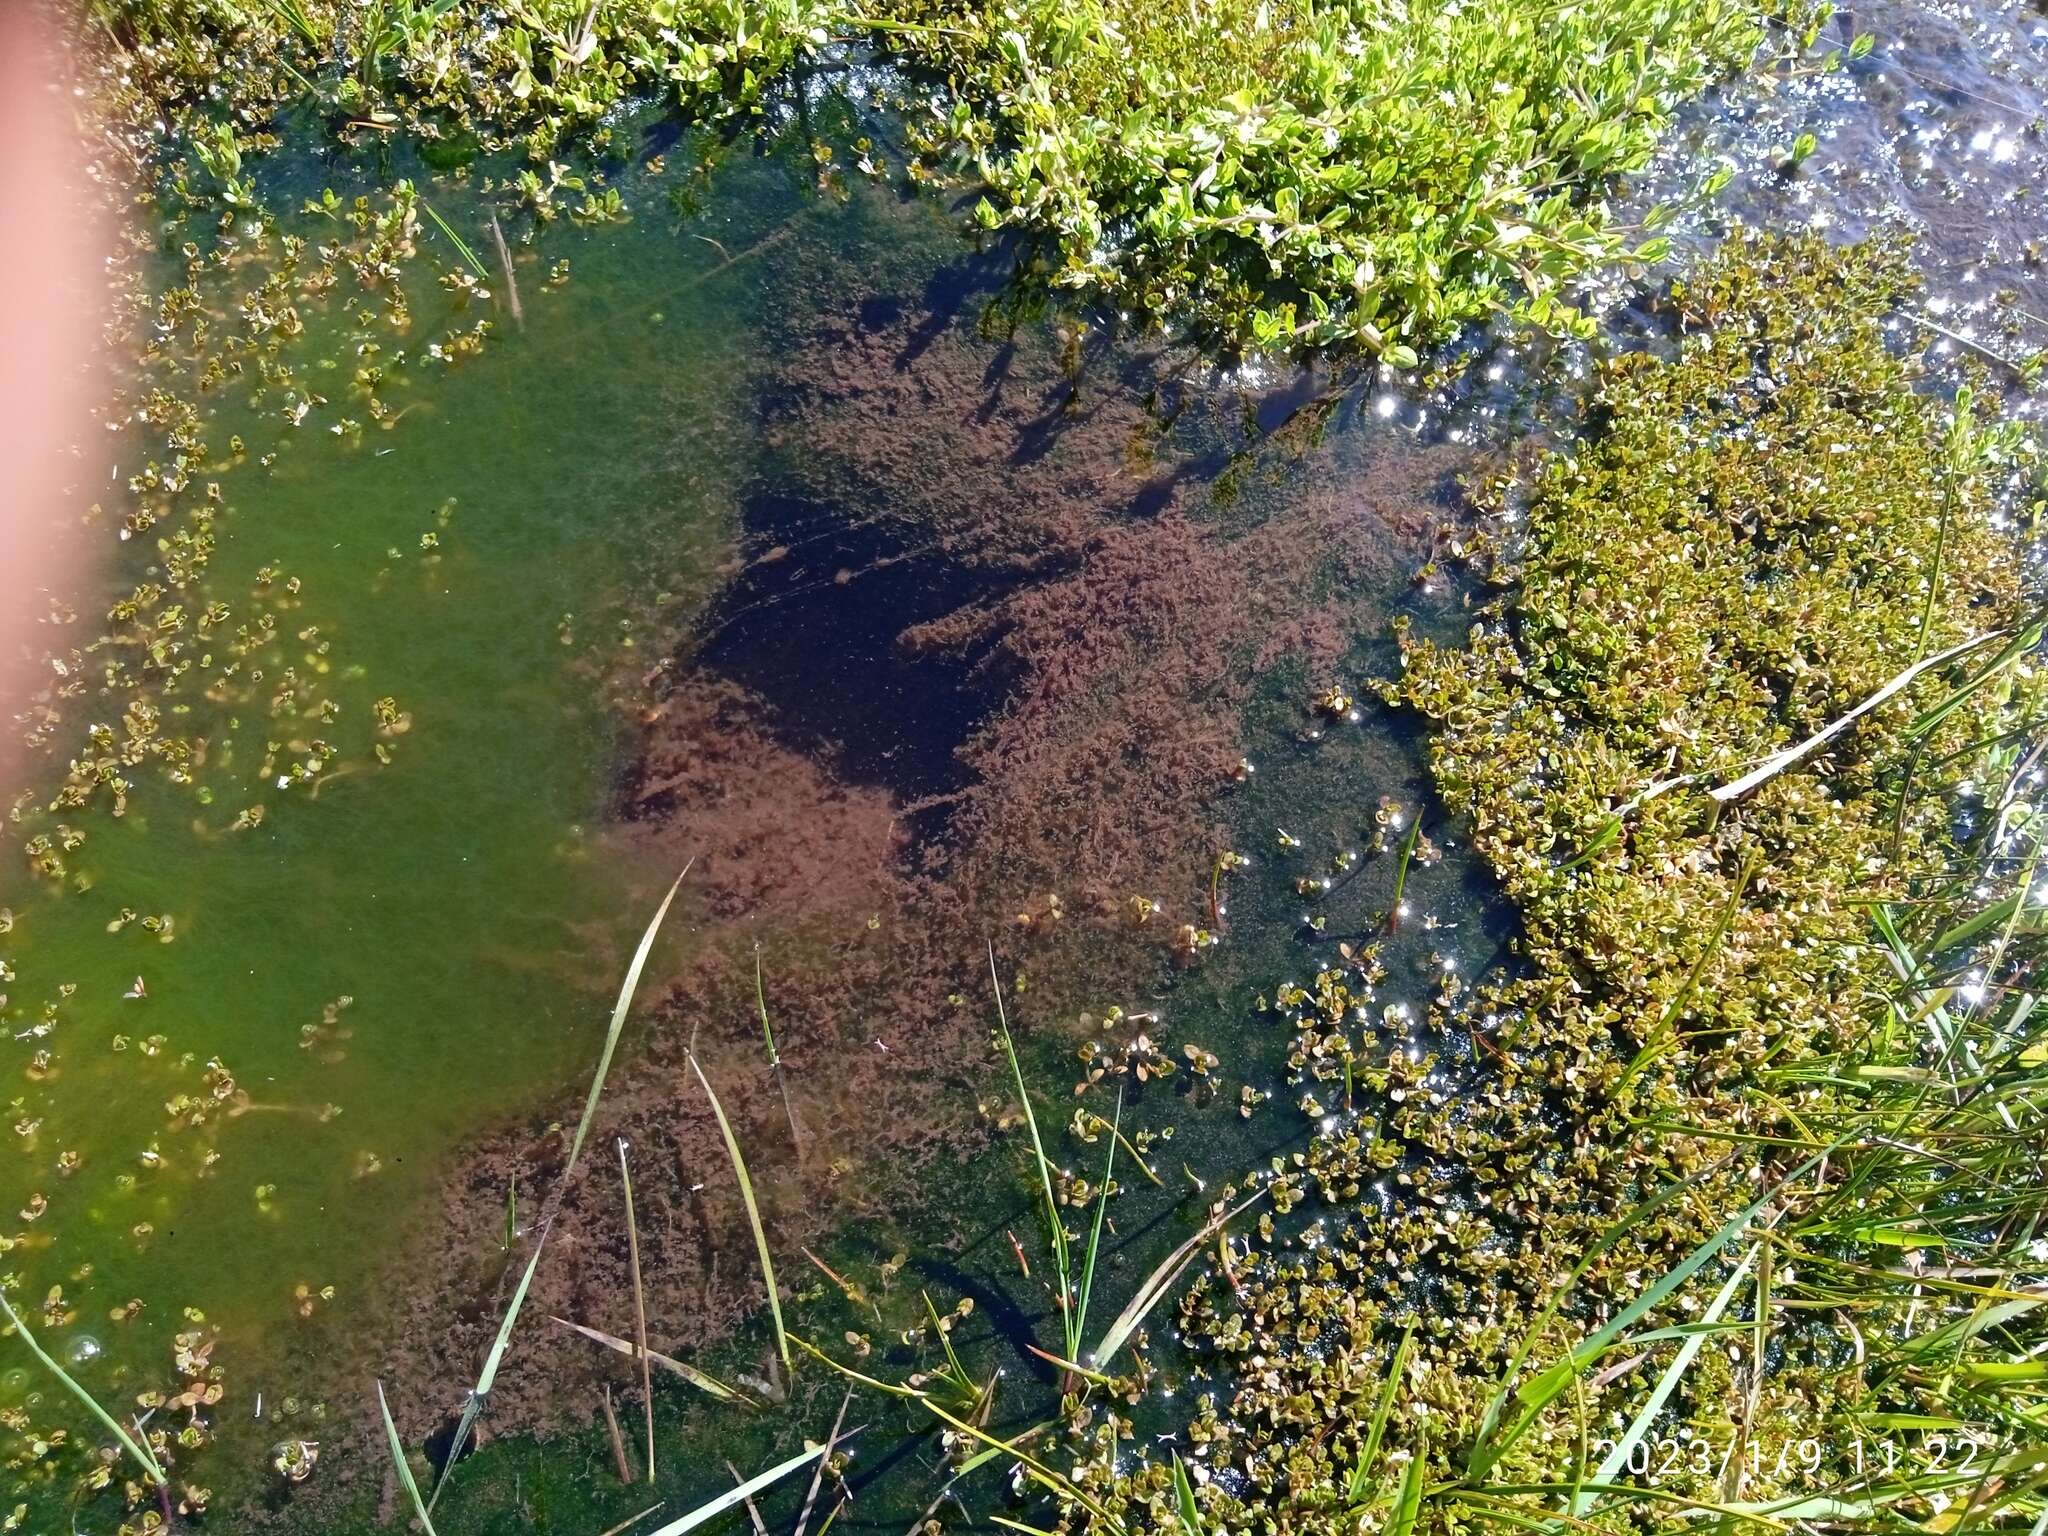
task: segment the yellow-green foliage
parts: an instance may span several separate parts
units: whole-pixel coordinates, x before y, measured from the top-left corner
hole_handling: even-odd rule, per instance
[[[196,161],[231,201],[248,196],[237,136],[255,140],[285,101],[311,100],[344,135],[400,128],[464,144],[523,141],[539,157],[574,139],[605,141],[608,112],[634,97],[668,98],[697,117],[758,108],[775,84],[837,42],[878,48],[902,64],[914,99],[932,95],[934,114],[912,117],[928,170],[970,171],[983,185],[979,224],[1021,237],[1020,300],[1071,296],[1218,351],[1360,351],[1404,366],[1462,325],[1504,307],[1555,330],[1584,328],[1563,287],[1593,267],[1661,258],[1664,240],[1611,219],[1601,195],[1611,177],[1643,165],[1676,103],[1750,62],[1765,38],[1767,11],[1735,0],[1168,0],[877,0],[654,0],[634,5],[562,0],[90,0],[151,120],[169,121],[171,159]]]
[[[1989,516],[2011,443],[1912,388],[1911,369],[1886,346],[1884,318],[1913,282],[1901,252],[1867,246],[1836,252],[1817,239],[1741,239],[1671,296],[1687,333],[1675,362],[1637,353],[1606,367],[1589,443],[1551,456],[1527,487],[1504,487],[1496,500],[1512,603],[1475,628],[1467,649],[1410,643],[1394,696],[1431,716],[1436,780],[1523,915],[1530,975],[1506,988],[1500,1001],[1524,1010],[1503,1035],[1509,1045],[1582,1057],[1572,1080],[1547,1072],[1575,1104],[1598,1105],[1622,1076],[1629,1054],[1660,1035],[1683,1037],[1686,1072],[1731,1081],[1789,1034],[1826,1045],[1867,1011],[1875,958],[1862,945],[1870,900],[1900,893],[1909,871],[1891,857],[1894,802],[1882,783],[1899,765],[1899,728],[1946,685],[1933,675],[1716,818],[1706,792],[1837,719],[1914,661],[2012,618],[2017,572]],[[1623,815],[1619,837],[1602,838],[1615,812],[1662,780],[1687,779]],[[1728,929],[1689,982],[1726,910]]]
[[[1482,498],[1505,597],[1457,648],[1409,638],[1389,696],[1429,716],[1436,784],[1521,912],[1521,961],[1433,1021],[1468,1065],[1410,1052],[1408,1021],[1383,1016],[1375,950],[1357,949],[1276,995],[1308,1113],[1355,1093],[1360,1114],[1324,1125],[1274,1183],[1273,1206],[1226,1272],[1203,1275],[1180,1298],[1181,1331],[1221,1389],[1192,1403],[1181,1429],[1205,1526],[1236,1531],[1343,1533],[1401,1524],[1405,1458],[1424,1456],[1429,1520],[1473,1521],[1512,1484],[1550,1510],[1570,1501],[1581,1426],[1610,1435],[1641,1402],[1673,1346],[1648,1350],[1652,1372],[1608,1372],[1597,1354],[1559,1380],[1507,1437],[1482,1429],[1511,1357],[1549,1297],[1566,1299],[1525,1363],[1536,1373],[1658,1282],[1801,1157],[1818,1160],[1810,1126],[1854,1115],[1857,1095],[1783,1087],[1822,1080],[1845,1038],[1882,1024],[1899,989],[1871,938],[1870,903],[1914,894],[1953,865],[1945,796],[1894,819],[1910,724],[1972,663],[1934,669],[1817,752],[1717,811],[1709,791],[1832,723],[1919,659],[2018,617],[2017,560],[1993,519],[2021,444],[1928,392],[1887,344],[1885,320],[1912,280],[1897,250],[1740,236],[1672,293],[1676,346],[1607,363],[1585,439]],[[1868,1395],[1845,1341],[1776,1317],[1767,1389],[1713,1348],[1672,1406],[1725,1446],[1739,1412],[1774,1443],[1848,1444],[1836,1404]],[[1131,1528],[1172,1529],[1175,1492],[1165,1462],[1116,1444],[1115,1425],[1097,1426],[1078,1481]],[[1358,1470],[1398,1340],[1416,1330],[1377,1464]],[[1744,1496],[1815,1485],[1767,1457]],[[1963,709],[1929,758],[1968,742],[1985,717]],[[1670,1478],[1665,1494],[1720,1499],[1712,1476]],[[1297,1205],[1319,1219],[1306,1239],[1282,1223]],[[1697,1305],[1651,1313],[1643,1328],[1697,1317]]]
[[[1714,0],[1348,0],[1335,4],[1121,0],[907,0],[907,12],[937,30],[907,39],[912,54],[946,73],[955,97],[937,142],[973,154],[988,188],[980,219],[1035,240],[1045,282],[1169,325],[1221,349],[1347,347],[1400,360],[1495,308],[1516,306],[1548,326],[1577,324],[1558,285],[1588,267],[1621,259],[1640,233],[1613,226],[1597,198],[1607,176],[1641,166],[1674,104],[1749,61],[1765,35],[1760,9]]]

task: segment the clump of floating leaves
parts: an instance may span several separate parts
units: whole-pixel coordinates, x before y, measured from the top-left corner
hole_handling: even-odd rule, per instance
[[[2027,446],[1971,397],[1916,391],[1915,366],[1887,345],[1887,317],[1913,284],[1901,250],[1738,235],[1670,293],[1675,350],[1618,357],[1602,368],[1590,436],[1486,492],[1481,559],[1507,591],[1458,649],[1404,636],[1402,673],[1383,694],[1430,718],[1435,783],[1523,917],[1519,963],[1474,989],[1443,994],[1424,1019],[1385,999],[1377,947],[1355,949],[1275,992],[1301,1111],[1318,1119],[1307,1149],[1276,1161],[1273,1208],[1179,1296],[1180,1359],[1166,1363],[1171,1457],[1114,1414],[1087,1428],[1064,1512],[1078,1529],[1346,1532],[1414,1523],[1424,1492],[1453,1518],[1587,1507],[1588,1435],[1614,1437],[1648,1391],[1644,1373],[1564,1364],[1555,1381],[1517,1373],[1533,1336],[1532,1374],[1643,1295],[1816,1146],[1811,1124],[1852,1112],[1858,1089],[1811,1068],[1868,1035],[1897,992],[1892,955],[1869,941],[1873,902],[1909,902],[1952,869],[1961,829],[1951,796],[1900,793],[1906,762],[1958,761],[2041,701],[2024,667],[1992,689],[1953,693],[2025,629],[2017,552],[2000,510],[2025,482]],[[1846,1474],[1845,1414],[1877,1390],[1878,1370],[1839,1328],[1771,1326],[1768,1369],[1741,1345],[1705,1349],[1683,1382],[1690,1415],[1774,1448],[1737,1464],[1686,1452],[1659,1497],[1763,1500]],[[1697,1321],[1698,1298],[1677,1291],[1640,1329]],[[1775,1452],[1805,1437],[1826,1448],[1822,1470]],[[1633,1365],[1671,1360],[1669,1343],[1645,1343]],[[1910,1370],[1883,1388],[1913,1402]]]
[[[535,165],[519,174],[530,205],[545,213],[565,187],[583,194],[582,217],[601,221],[620,212],[617,188],[592,189],[551,155],[566,143],[608,150],[621,103],[664,95],[695,117],[764,110],[780,86],[841,47],[865,45],[910,66],[903,81],[925,178],[974,178],[980,227],[1021,236],[1019,308],[1067,295],[1221,352],[1349,350],[1412,367],[1419,350],[1502,307],[1558,331],[1586,328],[1566,292],[1573,278],[1603,266],[1662,260],[1667,241],[1611,217],[1601,194],[1610,177],[1643,166],[1677,104],[1756,62],[1772,37],[1813,43],[1828,7],[1658,0],[1455,0],[1153,4],[1146,0],[899,0],[873,7],[832,0],[668,0],[640,7],[562,0],[365,7],[340,0],[213,4],[206,22],[163,0],[94,0],[88,10],[118,42],[125,78],[172,130],[187,182],[245,206],[256,197],[241,157],[286,103],[309,104],[344,139],[404,129],[458,157],[520,141]]]

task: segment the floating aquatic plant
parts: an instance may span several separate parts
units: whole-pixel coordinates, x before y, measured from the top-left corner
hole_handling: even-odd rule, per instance
[[[0,1313],[41,1365],[100,1422],[112,1433],[125,1452],[154,1484],[164,1487],[169,1482],[165,1470],[146,1444],[117,1420],[44,1349],[0,1288]]]
[[[2033,1433],[2017,1400],[2041,1336],[2018,1236],[2048,1229],[2037,1182],[1992,1150],[2038,1137],[2032,1089],[2047,1058],[2022,939],[2043,833],[2031,786],[2040,761],[2039,633],[1996,512],[2026,485],[2031,448],[1974,401],[1921,392],[1885,327],[1912,279],[1897,250],[1743,234],[1673,288],[1674,351],[1616,357],[1600,372],[1592,433],[1481,500],[1502,515],[1480,558],[1505,593],[1460,649],[1403,636],[1403,674],[1382,691],[1431,718],[1435,787],[1522,913],[1519,964],[1442,998],[1426,1022],[1385,999],[1377,948],[1355,949],[1275,994],[1308,1114],[1322,1116],[1315,1086],[1342,1079],[1365,1109],[1325,1121],[1271,1186],[1276,1214],[1307,1206],[1307,1228],[1265,1222],[1189,1283],[1168,1270],[1181,1333],[1228,1389],[1190,1409],[1188,1481],[1210,1526],[1347,1532],[1363,1514],[1405,1531],[1435,1519],[1557,1532],[1631,1506],[1725,1518],[1877,1520],[1955,1500],[2032,1519],[2037,1504],[2010,1483]],[[1997,1452],[1966,1482],[1922,1464],[1880,1488],[1856,1485],[1855,1449],[1883,1426],[1963,1424]],[[1184,1525],[1176,1469],[1099,1436],[1079,1482],[1126,1521]],[[1631,1470],[1655,1441],[1666,1461],[1673,1417],[1725,1427],[1711,1464],[1647,1480]],[[2000,813],[1958,820],[1953,795],[1981,774]],[[1856,1343],[1795,1321],[1849,1301]],[[1980,1273],[1925,1261],[1953,1245],[1997,1257]],[[1764,1442],[1815,1446],[1805,1460],[1737,1451]],[[1434,1046],[1463,1036],[1476,1048],[1457,1070]]]

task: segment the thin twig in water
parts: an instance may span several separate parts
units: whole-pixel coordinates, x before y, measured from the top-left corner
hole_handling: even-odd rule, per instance
[[[622,1483],[629,1484],[636,1480],[626,1452],[622,1431],[614,1407],[610,1388],[607,1383],[603,1388],[602,1405],[609,1443],[614,1455],[617,1474]]]
[[[1982,646],[1997,636],[1994,632],[1974,636],[1932,657],[1926,658],[1905,669],[1854,708],[1807,739],[1771,757],[1747,774],[1708,793],[1718,803],[1726,803],[1740,798],[1764,782],[1792,766],[1905,688],[1924,672]]]
[[[757,1008],[771,1068],[776,1080],[784,1107],[799,1165],[803,1163],[804,1143],[774,1036],[766,1003],[761,953],[758,942],[755,946]]]
[[[750,1494],[742,1498],[756,1536],[768,1536],[765,1524]],[[728,1458],[723,1460],[736,1485],[744,1489],[745,1479],[735,1464]]]
[[[511,254],[495,212],[491,219],[491,228],[504,280],[508,307],[514,321],[523,328],[523,313]]]
[[[606,1530],[600,1536],[619,1536],[632,1526],[649,1515],[658,1512],[663,1506],[660,1502],[642,1510]]]
[[[804,1536],[809,1522],[825,1471],[830,1462],[851,1398],[851,1387],[845,1390],[842,1402],[826,1440],[823,1454],[815,1465],[812,1478],[794,1530],[794,1536]]]

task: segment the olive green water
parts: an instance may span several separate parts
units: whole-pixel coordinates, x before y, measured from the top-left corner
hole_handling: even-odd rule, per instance
[[[909,296],[959,250],[942,208],[855,180],[849,196],[820,196],[807,166],[735,154],[709,179],[638,167],[623,173],[636,218],[587,229],[561,218],[519,255],[524,315],[470,361],[414,379],[392,429],[334,435],[335,405],[298,428],[225,400],[208,435],[245,437],[248,459],[222,471],[225,512],[207,591],[241,601],[271,569],[289,660],[338,705],[335,768],[274,794],[260,826],[226,830],[271,731],[256,709],[208,722],[207,762],[188,787],[141,774],[124,817],[90,813],[66,883],[8,876],[9,1029],[27,1033],[55,1000],[54,1027],[14,1048],[52,1053],[12,1108],[25,1125],[0,1200],[47,1200],[12,1259],[33,1324],[97,1397],[123,1408],[143,1389],[175,1389],[174,1338],[200,1315],[229,1392],[183,1474],[215,1489],[216,1519],[261,1506],[310,1531],[375,1526],[391,1516],[383,1467],[354,1436],[378,1355],[371,1292],[406,1274],[452,1156],[474,1135],[586,1082],[617,976],[645,913],[675,871],[637,863],[606,818],[623,713],[721,579],[756,463],[752,412],[775,346],[863,290],[852,274],[887,270]],[[1298,900],[1286,860],[1270,859],[1232,891],[1243,948],[1185,978],[1101,976],[1103,1000],[1155,1001],[1227,1063],[1216,1091],[1153,1090],[1133,1100],[1131,1131],[1177,1129],[1154,1155],[1165,1184],[1134,1199],[1103,1263],[1107,1309],[1179,1240],[1201,1190],[1298,1139],[1292,1117],[1237,1114],[1237,1083],[1269,1072],[1278,1041],[1232,1027],[1294,949]],[[867,1277],[896,1252],[915,1254],[888,1310],[976,1295],[984,1309],[960,1342],[979,1370],[1047,1332],[1044,1291],[1018,1271],[1007,1233],[1038,1245],[1020,1162],[986,1157],[934,1192],[874,1183],[901,1218],[848,1231],[824,1256]],[[1413,742],[1353,728],[1326,752],[1297,740],[1308,677],[1288,668],[1272,680],[1253,733],[1274,751],[1237,810],[1245,846],[1262,855],[1284,822],[1321,858],[1359,837],[1357,807],[1320,801],[1319,783],[1339,772],[1409,798],[1421,789]],[[463,1466],[441,1529],[601,1528],[644,1503],[616,1480],[596,1430],[576,1441],[495,1443]],[[679,1391],[659,1394],[665,1444],[718,1444],[743,1466],[784,1454],[837,1403],[832,1379],[813,1372],[792,1411],[742,1419]],[[858,1526],[915,1515],[930,1497],[930,1470],[877,1423]],[[83,1423],[46,1377],[11,1359],[0,1389],[37,1427]],[[799,1275],[795,1316],[830,1341],[866,1323],[813,1274]],[[288,1497],[268,1458],[288,1438],[326,1446],[311,1502]],[[69,1523],[72,1481],[18,1464],[36,1519]],[[715,1467],[679,1454],[656,1492],[678,1501],[716,1491]],[[1033,1079],[1062,1094],[1071,1062],[1055,1026],[1030,1050]],[[1023,1376],[996,1420],[1020,1431],[1049,1402],[1051,1380]],[[1234,517],[1285,511],[1285,472],[1233,495]],[[475,317],[424,284],[415,300],[419,334]],[[728,1375],[759,1367],[752,1331],[702,1357]],[[113,552],[99,579],[114,594],[145,573],[147,551]],[[466,186],[428,183],[436,210],[476,233]],[[294,355],[349,363],[318,320]],[[1385,895],[1385,868],[1359,884],[1356,923]],[[306,192],[352,173],[286,167]],[[389,697],[407,728],[375,732],[376,701]],[[686,925],[666,937],[655,973],[691,943]],[[528,1220],[543,1191],[518,1191],[514,1223]],[[1048,1023],[1021,1005],[1027,1042]],[[171,917],[170,943],[138,918]]]
[[[30,1281],[18,1295],[50,1345],[103,1401],[170,1384],[173,1335],[202,1313],[232,1389],[240,1439],[264,1442],[287,1400],[305,1416],[294,1431],[318,1439],[316,1401],[336,1384],[321,1362],[354,1350],[364,1283],[429,1209],[440,1161],[466,1136],[588,1074],[631,934],[671,870],[637,869],[603,827],[622,693],[655,664],[727,553],[760,306],[787,302],[788,267],[743,256],[759,238],[821,219],[838,239],[858,224],[776,164],[740,160],[718,178],[717,204],[680,233],[648,172],[640,219],[586,230],[565,219],[543,235],[544,261],[522,259],[524,312],[478,357],[422,381],[398,424],[351,438],[222,402],[210,437],[245,436],[250,456],[221,475],[227,506],[206,590],[239,602],[267,567],[294,577],[284,657],[336,704],[337,768],[275,796],[260,826],[225,830],[273,728],[258,707],[206,723],[206,764],[181,788],[142,770],[124,816],[73,815],[88,836],[61,884],[6,868],[6,1020],[15,1065],[0,1205],[23,1212],[6,1266]],[[0,1391],[40,1423],[72,1421],[53,1385],[10,1351]],[[104,591],[126,590],[149,556],[109,540]],[[376,737],[375,703],[393,698],[408,728]],[[62,756],[28,764],[23,782],[47,792]],[[431,290],[418,302],[423,331],[453,311]],[[441,186],[431,196],[460,220],[464,189]],[[316,322],[295,355],[318,359],[328,340]],[[206,1481],[253,1483],[216,1457]],[[557,290],[541,280],[564,257],[574,278]],[[170,916],[168,936],[138,919]]]

